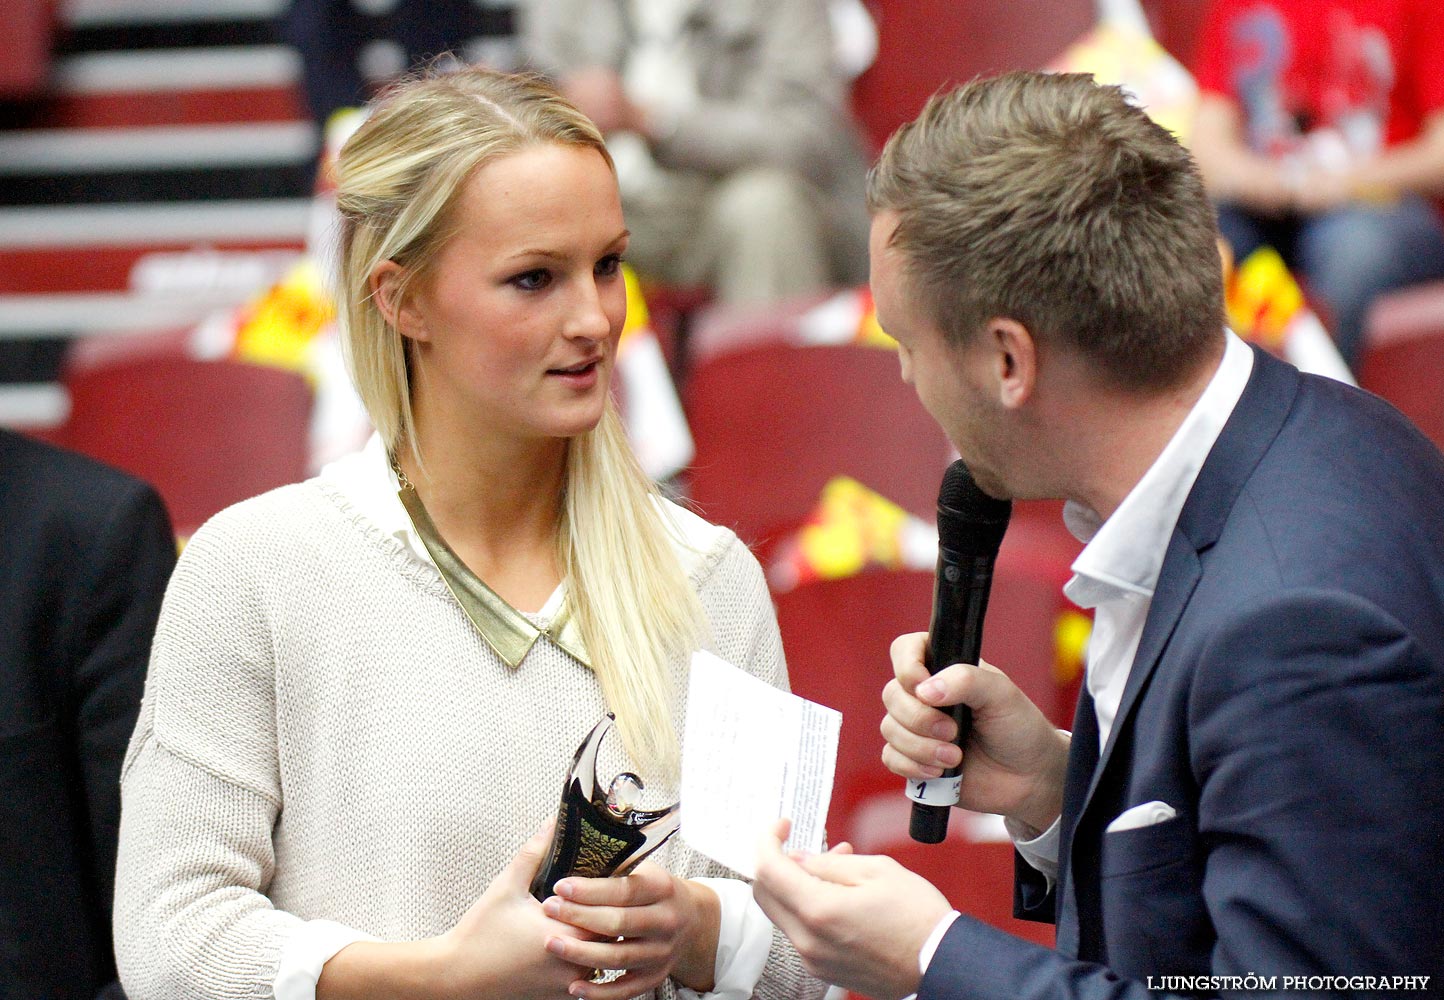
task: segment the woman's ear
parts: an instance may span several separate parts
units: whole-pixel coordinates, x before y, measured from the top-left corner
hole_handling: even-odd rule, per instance
[[[369,274],[368,283],[373,304],[390,326],[407,338],[418,341],[429,341],[429,335],[422,315],[415,305],[414,295],[406,294],[411,272],[403,266],[389,259],[378,263]]]

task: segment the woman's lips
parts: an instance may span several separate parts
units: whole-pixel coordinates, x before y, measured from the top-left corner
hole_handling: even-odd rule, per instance
[[[552,369],[548,370],[547,374],[579,387],[584,387],[596,380],[600,359],[593,359],[587,362],[565,368]]]

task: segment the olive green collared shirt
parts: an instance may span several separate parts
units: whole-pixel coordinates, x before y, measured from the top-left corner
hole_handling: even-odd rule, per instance
[[[517,669],[538,638],[544,635],[583,665],[590,666],[579,632],[564,594],[555,615],[539,624],[511,606],[465,565],[438,532],[414,487],[401,487],[398,497],[410,518],[413,527],[430,555],[445,583],[483,639],[509,667]]]

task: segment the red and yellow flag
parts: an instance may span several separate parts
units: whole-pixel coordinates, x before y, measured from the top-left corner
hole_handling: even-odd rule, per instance
[[[851,477],[837,476],[824,486],[817,506],[801,529],[779,544],[767,573],[774,591],[784,592],[806,582],[849,577],[869,567],[930,569],[936,564],[937,529]]]

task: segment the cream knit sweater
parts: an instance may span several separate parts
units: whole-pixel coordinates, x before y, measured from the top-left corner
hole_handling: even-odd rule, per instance
[[[480,638],[433,567],[418,561],[322,478],[248,500],[218,515],[192,537],[170,583],[156,637],[141,715],[125,763],[115,919],[117,958],[131,1000],[270,997],[283,945],[302,920],[330,919],[390,941],[440,934],[454,923],[554,810],[572,753],[606,708],[592,673],[542,637],[516,671],[506,667]],[[678,548],[711,625],[708,649],[779,687],[787,681],[774,614],[759,566],[734,534],[669,505],[683,536]],[[825,987],[805,974],[794,951],[777,932],[756,996],[774,998],[820,997]],[[730,874],[675,838],[653,858],[681,877]],[[650,772],[628,763],[615,735],[603,745],[602,780],[622,769]],[[673,800],[675,789],[649,779],[647,805]],[[683,718],[686,664],[677,663],[678,719]]]

